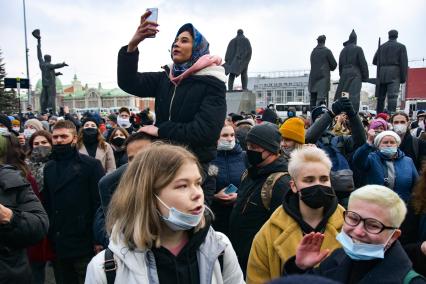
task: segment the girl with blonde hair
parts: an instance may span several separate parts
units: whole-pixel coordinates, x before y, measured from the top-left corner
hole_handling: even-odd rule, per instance
[[[109,206],[107,221],[107,231],[111,236],[108,250],[113,253],[115,265],[116,283],[244,283],[242,272],[231,244],[227,237],[211,228],[212,215],[204,204],[204,195],[201,187],[202,179],[200,166],[195,156],[182,147],[155,143],[153,145],[137,154],[122,178]],[[105,251],[93,258],[87,269],[86,283],[107,283],[104,265]]]

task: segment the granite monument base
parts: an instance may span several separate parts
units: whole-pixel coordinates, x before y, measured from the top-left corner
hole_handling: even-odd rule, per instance
[[[227,113],[227,114],[232,113],[238,113],[238,114],[242,112],[249,113],[254,110],[256,109],[256,98],[254,93],[250,91],[246,90],[247,91],[229,91],[226,93]]]

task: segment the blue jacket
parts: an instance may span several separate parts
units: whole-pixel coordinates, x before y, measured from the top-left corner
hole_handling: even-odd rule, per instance
[[[384,171],[387,158],[382,154],[373,146],[366,143],[355,151],[353,158],[353,164],[356,169],[365,173],[367,184],[373,184],[384,185],[384,177],[385,179]],[[395,171],[395,185],[393,189],[404,201],[408,201],[411,195],[412,189],[418,177],[418,174],[412,159],[408,157],[398,148],[397,158],[393,160]]]
[[[246,170],[245,159],[245,154],[239,144],[236,144],[232,150],[228,151],[218,151],[217,157],[210,163],[218,167],[218,174],[216,180],[216,193],[222,189],[232,183],[234,185],[239,188],[242,173]]]

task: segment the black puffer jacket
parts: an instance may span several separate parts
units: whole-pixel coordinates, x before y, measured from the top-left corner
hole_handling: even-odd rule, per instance
[[[40,241],[47,233],[49,224],[47,215],[38,199],[31,189],[30,185],[15,167],[7,165],[0,165],[0,204],[12,210],[13,216],[10,223],[6,224],[0,224],[0,283],[30,283],[31,275],[25,248]]]
[[[229,237],[236,253],[241,267],[245,274],[249,254],[252,242],[256,234],[262,226],[269,218],[276,208],[282,204],[283,198],[286,192],[290,190],[289,183],[290,179],[289,175],[281,176],[273,186],[270,207],[270,211],[263,206],[261,195],[261,191],[262,187],[269,175],[276,172],[288,172],[286,159],[280,157],[270,164],[261,168],[251,167],[248,170],[248,175],[242,181],[239,188],[237,200],[230,217],[229,230]]]
[[[225,97],[226,91],[224,70],[221,66],[208,67],[200,72],[185,79],[176,87],[168,78],[169,70],[167,66],[163,72],[147,72],[137,73],[139,51],[128,53],[126,45],[119,51],[117,77],[120,88],[133,95],[140,97],[155,97],[156,126],[159,128],[158,132],[159,138],[166,139],[179,144],[187,145],[196,155],[202,163],[208,163],[216,157],[216,144],[226,116],[226,102]]]

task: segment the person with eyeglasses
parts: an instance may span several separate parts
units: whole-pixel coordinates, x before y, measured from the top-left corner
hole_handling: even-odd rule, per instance
[[[342,246],[331,253],[328,249],[320,250],[324,239],[324,234],[313,232],[304,236],[296,251],[296,255],[286,262],[283,270],[284,274],[291,274],[304,272],[323,276],[344,283],[426,283],[425,278],[412,269],[412,263],[398,240],[401,235],[400,227],[405,217],[407,210],[405,203],[397,194],[388,188],[380,185],[368,185],[354,191],[349,198],[348,210],[344,214],[344,223],[341,232],[335,237]]]

